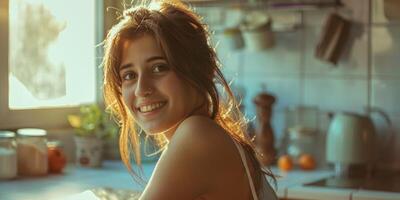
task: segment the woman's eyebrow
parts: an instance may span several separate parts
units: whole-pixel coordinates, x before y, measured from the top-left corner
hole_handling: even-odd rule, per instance
[[[123,69],[128,68],[132,66],[132,63],[128,63],[120,66],[118,71],[122,71]]]
[[[154,56],[149,58],[145,61],[148,63],[156,60],[164,60],[166,59],[162,56]],[[121,71],[126,68],[128,68],[134,66],[132,63],[128,63],[123,65],[122,64],[119,68],[119,71]]]
[[[154,56],[149,58],[145,61],[148,62],[146,63],[151,62],[155,60],[164,60],[166,59],[162,56]]]

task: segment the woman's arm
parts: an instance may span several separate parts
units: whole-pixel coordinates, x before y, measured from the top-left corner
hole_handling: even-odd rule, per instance
[[[215,187],[218,171],[222,169],[221,163],[221,159],[216,152],[218,147],[213,140],[216,131],[224,131],[210,119],[198,116],[193,116],[182,122],[176,131],[167,148],[163,153],[159,160],[151,178],[140,199],[147,200],[172,199],[177,200],[183,200],[194,199],[211,190]]]

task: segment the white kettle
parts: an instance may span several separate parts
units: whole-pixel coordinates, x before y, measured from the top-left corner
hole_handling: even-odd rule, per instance
[[[370,117],[352,113],[345,113],[337,113],[333,118],[329,127],[327,137],[327,143],[326,155],[327,161],[337,164],[343,164],[347,165],[354,164],[365,164],[374,160],[374,154],[375,129]]]
[[[376,134],[374,125],[370,116],[346,112],[342,112],[334,115],[329,127],[326,139],[326,158],[328,162],[335,164],[335,169],[338,174],[346,173],[346,168],[352,165],[368,165],[377,160],[377,140],[378,138]],[[368,114],[377,113],[386,121],[389,129],[392,127],[391,122],[388,115],[379,108],[366,108]]]

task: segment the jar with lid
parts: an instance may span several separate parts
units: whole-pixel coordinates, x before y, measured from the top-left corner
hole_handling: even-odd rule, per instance
[[[47,140],[46,136],[47,134],[45,130],[41,129],[25,128],[27,129],[21,129],[17,130],[18,137],[17,138],[18,162],[18,174],[25,176],[38,176],[47,174],[48,169],[47,146]]]
[[[300,155],[305,153],[313,155],[317,146],[316,142],[317,144],[316,136],[317,132],[315,129],[303,127],[298,126],[298,127],[289,128],[289,142],[287,152],[290,155],[295,158],[298,158]]]
[[[10,131],[0,131],[0,179],[11,179],[16,177],[17,175],[17,154],[15,137],[15,133]]]
[[[48,169],[49,173],[62,173],[63,170],[66,164],[67,159],[63,149],[63,145],[61,141],[55,140],[51,141],[49,141],[47,142],[48,152]]]

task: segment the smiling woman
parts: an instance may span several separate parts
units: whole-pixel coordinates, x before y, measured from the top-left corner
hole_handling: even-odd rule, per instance
[[[96,14],[102,16],[101,2],[93,0],[79,1],[23,0],[5,0],[0,3],[2,13],[0,35],[1,42],[0,47],[0,98],[0,128],[11,128],[31,126],[47,128],[66,126],[66,114],[77,110],[78,105],[97,102],[96,80],[96,68],[99,64],[99,60],[96,61],[96,46],[99,42],[103,32],[99,22],[102,22],[101,17],[96,18]],[[36,116],[29,119],[25,116]],[[74,10],[74,14],[71,14],[70,10]]]
[[[263,155],[258,154],[246,133],[246,120],[240,112],[239,107],[229,86],[221,72],[214,48],[210,44],[207,28],[196,14],[178,0],[158,0],[145,5],[136,6],[125,10],[119,23],[110,30],[105,41],[104,72],[104,92],[106,103],[116,116],[121,124],[120,143],[121,156],[126,166],[137,181],[144,181],[133,169],[130,160],[132,150],[137,164],[141,165],[139,137],[143,132],[148,136],[155,138],[162,153],[153,173],[140,199],[277,199],[275,192],[270,186],[266,177],[275,179],[270,170],[261,167],[259,160]]]

